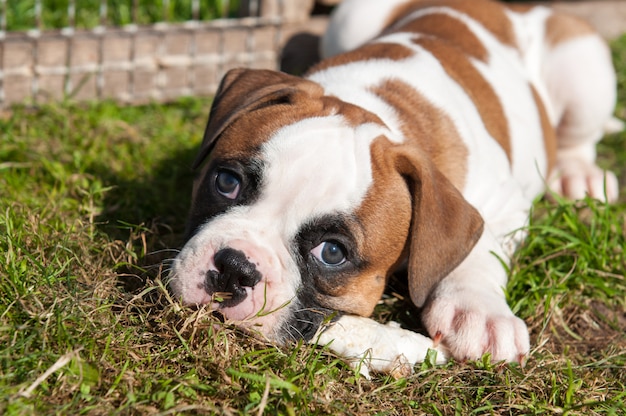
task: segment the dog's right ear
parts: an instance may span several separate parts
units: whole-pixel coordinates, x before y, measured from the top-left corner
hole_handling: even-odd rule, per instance
[[[290,102],[293,95],[299,92],[304,92],[311,95],[318,96],[324,95],[322,88],[314,82],[280,72],[267,70],[237,68],[229,71],[223,78],[213,101],[200,150],[192,166],[193,169],[197,169],[211,152],[217,140],[227,127],[244,114],[275,104]]]

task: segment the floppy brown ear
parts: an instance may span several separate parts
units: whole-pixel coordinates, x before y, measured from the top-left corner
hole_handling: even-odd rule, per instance
[[[277,103],[288,102],[293,94],[300,92],[304,92],[314,95],[322,95],[322,88],[314,82],[280,72],[267,70],[237,68],[231,70],[223,77],[213,102],[200,150],[192,166],[194,170],[204,161],[213,148],[218,138],[230,124],[243,115],[258,109]]]
[[[452,183],[436,168],[432,162],[417,150],[404,145],[396,156],[396,168],[407,180],[413,200],[411,228],[409,236],[409,254],[408,273],[410,296],[415,306],[422,307],[433,287],[456,268],[469,253],[482,234],[484,223],[478,211],[468,203]]]

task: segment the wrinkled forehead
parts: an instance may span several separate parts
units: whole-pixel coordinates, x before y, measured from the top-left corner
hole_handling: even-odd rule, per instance
[[[307,128],[311,129],[340,127],[344,129],[350,126],[357,132],[369,125],[377,125],[382,128],[385,124],[375,115],[355,105],[343,101],[333,96],[312,97],[299,95],[292,104],[282,104],[272,105],[241,115],[227,128],[224,134],[227,140],[219,139],[215,145],[213,153],[223,158],[237,159],[255,154],[270,141],[283,140],[303,132]],[[290,130],[287,135],[283,134],[284,130]]]
[[[364,198],[372,182],[372,175],[370,145],[374,139],[384,133],[384,129],[380,124],[368,123],[356,126],[349,125],[341,115],[305,119],[280,129],[261,147],[260,156],[264,166],[263,173],[261,194],[257,205],[263,214],[284,219],[287,233],[293,233],[306,221],[329,214],[354,212]]]

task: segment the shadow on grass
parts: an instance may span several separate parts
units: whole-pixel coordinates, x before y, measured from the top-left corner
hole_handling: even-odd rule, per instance
[[[119,283],[126,292],[135,292],[145,287],[147,281],[155,279],[161,273],[163,262],[174,257],[181,246],[185,228],[185,223],[191,199],[191,191],[194,174],[191,167],[197,148],[184,148],[156,164],[152,169],[152,173],[135,180],[128,180],[112,175],[104,166],[99,175],[105,182],[112,185],[112,189],[107,192],[104,202],[104,210],[97,220],[100,225],[100,229],[108,235],[110,239],[125,247],[122,257],[128,259],[118,262],[116,270],[119,276]]]

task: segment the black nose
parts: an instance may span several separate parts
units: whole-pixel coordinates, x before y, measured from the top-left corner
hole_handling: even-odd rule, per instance
[[[222,305],[228,307],[237,305],[244,300],[247,295],[245,287],[254,287],[262,278],[261,274],[256,268],[254,264],[250,262],[245,254],[241,251],[230,248],[224,248],[215,253],[214,257],[214,261],[217,271],[212,270],[207,272],[205,282],[208,293],[222,292],[231,294],[229,298],[223,300]]]

